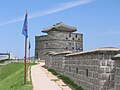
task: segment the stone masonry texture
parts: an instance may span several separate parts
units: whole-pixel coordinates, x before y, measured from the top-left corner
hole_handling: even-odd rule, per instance
[[[77,33],[72,33],[75,31],[71,31],[71,28],[68,28],[67,31],[63,29],[67,27],[66,26],[62,27],[64,26],[63,25],[59,26],[58,30],[53,28],[51,28],[51,31],[47,32],[46,31],[47,35],[37,36],[35,38],[35,58],[43,60],[46,60],[48,57],[44,55],[50,51],[54,51],[58,52],[65,51],[73,51],[75,52],[79,51],[83,51],[83,34]],[[56,27],[57,27],[57,25],[53,26]]]
[[[83,49],[83,34],[79,33],[74,33],[77,29],[73,27],[69,26],[66,25],[61,23],[57,23],[57,24],[47,28],[42,31],[42,32],[47,33],[47,35],[37,36],[35,36],[35,58],[42,60],[45,60],[45,65],[49,68],[51,68],[60,73],[65,75],[79,85],[81,85],[84,89],[85,90],[120,90],[120,58],[117,58],[117,60],[112,60],[114,56],[120,53],[120,50],[116,48],[110,47],[99,48],[94,50],[84,52]]]
[[[113,90],[114,88],[114,83],[120,80],[113,80],[116,78],[115,75],[115,65],[114,67],[115,62],[111,59],[113,57],[120,52],[118,51],[120,50],[108,50],[104,49],[106,50],[98,50],[86,52],[75,53],[67,54],[63,53],[49,54],[50,58],[47,63],[46,61],[46,66],[55,70],[58,72],[67,76],[71,79],[76,83],[79,85],[80,85],[86,90]],[[116,89],[114,90],[118,90],[120,89]],[[49,65],[47,64],[48,62],[49,64]]]

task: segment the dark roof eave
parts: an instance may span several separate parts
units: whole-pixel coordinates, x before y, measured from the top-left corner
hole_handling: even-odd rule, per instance
[[[71,31],[65,30],[54,30],[44,31],[45,30],[41,31],[44,33],[48,33],[52,31],[56,31],[65,32],[74,32],[78,30],[76,29],[74,30],[69,30]]]
[[[112,57],[114,58],[110,58],[113,60],[120,60],[120,57]]]

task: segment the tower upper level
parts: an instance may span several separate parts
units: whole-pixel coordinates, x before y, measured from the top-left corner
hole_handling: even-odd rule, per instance
[[[77,28],[63,24],[61,21],[60,23],[56,23],[56,24],[47,28],[44,28],[42,32],[47,33],[51,31],[55,31],[64,32],[73,32],[77,31]]]

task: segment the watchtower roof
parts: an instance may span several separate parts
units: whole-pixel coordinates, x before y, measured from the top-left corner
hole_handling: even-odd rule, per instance
[[[114,60],[120,60],[120,54],[118,54],[116,55],[111,59]]]
[[[73,32],[78,30],[74,27],[66,25],[61,22],[60,23],[56,23],[56,24],[47,28],[44,28],[42,32],[47,33],[51,31],[56,31],[69,32]]]

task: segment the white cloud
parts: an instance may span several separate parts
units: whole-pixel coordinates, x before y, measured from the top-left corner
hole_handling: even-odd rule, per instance
[[[9,24],[21,21],[23,21],[23,19],[19,18],[21,19],[15,19],[3,22],[0,22],[0,26]]]
[[[41,11],[37,12],[36,12],[29,14],[29,19],[33,19],[38,17],[47,15],[51,14],[65,10],[75,7],[85,4],[95,1],[96,0],[77,0],[73,1],[65,3],[61,3],[57,5],[58,6],[53,8],[40,12]],[[22,21],[25,19],[23,18],[18,18],[20,19],[15,19],[4,22],[0,22],[0,26],[13,23],[17,22]]]
[[[120,34],[120,33],[119,29],[118,31],[112,30],[110,31],[104,32],[104,33],[100,35],[104,36],[115,35],[116,35]]]

